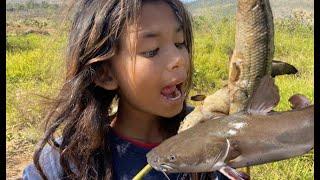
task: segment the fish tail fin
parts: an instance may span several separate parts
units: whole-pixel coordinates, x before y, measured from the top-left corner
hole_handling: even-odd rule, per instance
[[[274,80],[270,75],[263,76],[257,88],[253,93],[252,96],[249,101],[247,108],[247,112],[250,114],[261,114],[265,115],[269,112],[278,104],[280,100],[279,91],[278,87],[275,85]]]

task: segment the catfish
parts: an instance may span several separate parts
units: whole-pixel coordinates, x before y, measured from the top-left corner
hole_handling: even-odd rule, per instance
[[[237,168],[273,162],[290,158],[302,155],[313,149],[314,143],[314,105],[311,105],[305,96],[299,95],[295,95],[290,98],[291,102],[296,109],[280,112],[271,111],[278,103],[280,99],[278,89],[270,75],[262,77],[260,84],[249,100],[247,108],[243,111],[216,119],[208,119],[163,141],[160,145],[151,150],[147,155],[147,162],[155,169],[164,172],[210,172],[218,170],[231,179],[244,179],[234,170],[230,172],[233,168]]]

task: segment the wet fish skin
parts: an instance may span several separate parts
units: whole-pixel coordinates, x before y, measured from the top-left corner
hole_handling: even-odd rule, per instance
[[[168,172],[209,172],[218,170],[223,166],[228,165],[235,168],[261,164],[280,160],[304,154],[313,148],[314,134],[314,106],[312,105],[302,109],[283,112],[271,113],[271,115],[250,115],[238,113],[215,120],[208,120],[198,124],[193,127],[170,138],[162,143],[147,154],[147,159],[149,164],[156,169]],[[161,167],[161,163],[171,167],[168,169]],[[174,160],[169,159],[174,156]],[[228,149],[228,143],[231,145]]]
[[[270,162],[277,161],[305,154],[306,153],[313,149],[314,143],[314,106],[312,105],[300,110],[295,110],[284,112],[277,112],[270,116],[255,116],[251,119],[252,123],[248,121],[248,126],[255,126],[255,131],[248,130],[244,134],[245,138],[240,134],[232,140],[238,142],[239,148],[243,153],[238,157],[229,162],[228,165],[235,168],[262,164]],[[257,134],[261,139],[256,138]],[[259,156],[254,152],[259,152]],[[250,127],[246,128],[250,130]],[[256,136],[253,139],[252,136]],[[243,131],[246,131],[244,128]],[[271,122],[264,122],[269,121]]]
[[[269,2],[268,0],[238,0],[236,16],[236,25],[235,48],[230,61],[229,76],[229,83],[228,85],[230,94],[230,114],[244,110],[248,103],[248,99],[252,94],[255,88],[263,76],[271,74],[271,67],[274,51],[274,30],[273,17]]]

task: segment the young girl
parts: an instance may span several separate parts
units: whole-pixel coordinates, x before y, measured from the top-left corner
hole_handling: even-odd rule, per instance
[[[146,157],[147,152],[164,140],[177,133],[180,122],[186,114],[186,107],[185,98],[189,91],[193,69],[192,62],[192,31],[189,17],[182,3],[178,0],[79,0],[75,6],[76,12],[73,19],[67,52],[67,69],[66,80],[51,112],[46,118],[46,132],[39,146],[34,155],[34,164],[29,165],[23,172],[23,179],[131,179],[147,164]],[[152,170],[144,179],[166,179],[165,175],[161,172]],[[192,176],[186,173],[168,174],[170,179],[188,179]],[[118,110],[115,116],[111,116],[111,104],[114,99],[118,100]],[[211,177],[223,178],[222,174],[210,173]]]

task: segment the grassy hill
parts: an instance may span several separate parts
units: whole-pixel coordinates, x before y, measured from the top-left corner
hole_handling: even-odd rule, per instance
[[[186,2],[186,4],[189,9],[193,15],[202,15],[210,13],[224,16],[225,15],[230,16],[234,16],[236,8],[236,0],[195,0],[197,1],[190,2]],[[313,17],[314,11],[314,1],[312,0],[270,0],[270,2],[273,12],[275,18],[287,17],[291,15],[293,10],[295,10],[299,9],[307,12],[312,14]]]
[[[7,5],[8,4],[13,3],[21,3],[19,4],[23,3],[27,3],[31,2],[36,3],[43,3],[43,2],[51,4],[61,4],[63,0],[6,0]]]

